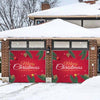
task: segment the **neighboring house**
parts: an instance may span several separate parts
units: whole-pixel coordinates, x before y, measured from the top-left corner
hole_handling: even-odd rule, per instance
[[[90,5],[91,4],[83,3],[76,3],[78,4],[73,4],[60,7],[52,8],[53,9],[48,9],[50,7],[49,6],[46,8],[45,6],[45,8],[46,10],[47,8],[48,10],[41,11],[35,13],[29,14],[29,16],[28,17],[33,20],[34,20],[34,23],[35,25],[50,21],[50,20],[58,18],[65,20],[68,22],[70,22],[83,27],[88,28],[96,28],[100,27],[100,7],[98,3]],[[47,6],[47,3],[46,4]]]
[[[79,0],[79,2],[90,3],[90,4],[94,4],[97,3],[95,2],[99,0],[97,0]]]

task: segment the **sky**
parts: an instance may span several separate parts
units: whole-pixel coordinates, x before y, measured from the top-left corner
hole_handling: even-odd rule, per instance
[[[74,3],[76,3],[80,0],[58,0],[60,5],[61,6]]]

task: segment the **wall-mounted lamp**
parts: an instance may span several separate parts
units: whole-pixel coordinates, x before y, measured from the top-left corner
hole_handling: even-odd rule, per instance
[[[95,50],[95,47],[91,47],[91,50]]]
[[[6,41],[8,39],[5,38],[2,40]]]
[[[46,53],[49,54],[50,52],[50,48],[49,46],[46,50]]]
[[[92,63],[92,67],[94,67],[94,63]]]

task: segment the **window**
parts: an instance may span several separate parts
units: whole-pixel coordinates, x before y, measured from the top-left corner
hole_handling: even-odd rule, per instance
[[[36,19],[35,21],[35,25],[39,25],[40,24],[45,23],[45,19]]]
[[[27,48],[27,42],[25,41],[11,41],[11,48]]]
[[[44,45],[44,41],[29,41],[29,48],[44,48],[45,46]]]
[[[45,40],[11,40],[10,43],[10,49],[13,50],[45,50],[46,47],[45,44],[46,43]]]
[[[90,28],[96,28],[100,27],[100,20],[83,20],[83,27]]]
[[[54,41],[54,48],[69,48],[70,46],[69,41]]]
[[[82,40],[63,40],[65,41],[61,40],[54,40],[53,43],[53,49],[58,50],[71,50],[84,49],[88,50],[88,41],[86,40],[80,41]]]
[[[73,41],[72,44],[72,48],[88,48],[88,43],[84,41]]]
[[[81,20],[65,20],[68,22],[81,26]]]

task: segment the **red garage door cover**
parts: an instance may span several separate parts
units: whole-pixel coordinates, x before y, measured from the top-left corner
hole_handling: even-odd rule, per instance
[[[10,82],[45,82],[45,51],[40,51],[36,50],[38,51],[10,51]]]
[[[65,51],[60,51],[54,50],[53,53],[53,58],[55,58],[53,61],[53,78],[56,78],[56,82],[62,82],[71,83],[75,83],[79,82],[80,83],[84,81],[84,80],[88,78],[88,51],[84,50],[79,50],[67,51],[69,50]]]

